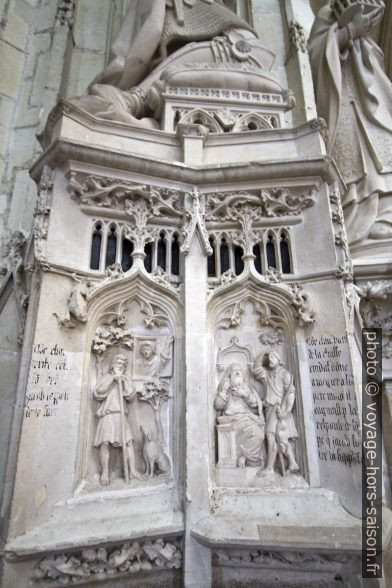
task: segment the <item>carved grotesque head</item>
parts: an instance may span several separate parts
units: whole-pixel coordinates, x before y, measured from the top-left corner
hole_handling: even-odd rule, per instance
[[[272,351],[270,352],[266,352],[263,357],[262,361],[262,365],[268,369],[274,369],[280,365],[281,361],[279,356],[276,352]]]
[[[117,354],[113,359],[110,366],[110,371],[115,374],[122,374],[124,373],[128,363],[128,361],[127,357],[123,354]]]
[[[154,356],[156,352],[155,343],[152,341],[144,341],[140,347],[140,355],[145,359],[149,359]]]

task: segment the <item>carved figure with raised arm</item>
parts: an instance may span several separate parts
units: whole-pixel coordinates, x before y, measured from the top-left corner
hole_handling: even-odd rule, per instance
[[[342,199],[347,233],[350,246],[357,245],[365,241],[392,239],[392,161],[390,156],[392,149],[392,85],[385,72],[382,52],[369,35],[382,17],[384,6],[383,0],[335,0],[331,3],[313,0],[313,6],[319,8],[309,39],[309,52],[313,75],[318,115],[326,120],[328,127],[327,150],[335,160],[346,185],[346,191]]]
[[[243,467],[247,465],[259,465],[262,454],[262,446],[264,439],[264,419],[261,400],[246,380],[241,365],[237,363],[232,363],[227,368],[219,384],[214,404],[216,410],[221,412],[222,416],[218,417],[218,424],[230,422],[233,426],[235,431],[237,455],[237,467]]]
[[[270,351],[262,354],[254,361],[254,375],[261,383],[264,389],[264,401],[266,424],[267,450],[267,463],[264,470],[257,475],[274,475],[276,459],[279,454],[280,465],[283,476],[286,471],[284,457],[288,460],[288,472],[294,472],[299,469],[291,443],[298,435],[292,412],[295,399],[295,389],[292,376],[288,370],[284,368],[278,353]]]
[[[110,481],[109,465],[110,453],[110,446],[114,448],[120,448],[122,452],[122,459],[125,481],[132,477],[142,479],[136,469],[135,465],[134,440],[127,418],[128,411],[126,404],[135,399],[136,391],[131,388],[125,375],[127,363],[127,357],[119,352],[113,359],[108,370],[98,382],[94,392],[94,397],[100,404],[96,414],[98,422],[95,438],[93,445],[99,449],[99,459],[101,470],[100,480],[102,485],[108,485]]]

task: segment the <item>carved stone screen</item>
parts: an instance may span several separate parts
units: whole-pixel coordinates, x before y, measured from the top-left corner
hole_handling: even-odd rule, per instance
[[[382,326],[387,384],[390,367],[390,242],[391,220],[389,83],[380,67],[378,49],[358,21],[375,27],[382,2],[373,14],[366,2],[351,2],[352,21],[342,2],[324,6],[315,21],[308,2],[233,2],[208,0],[136,1],[112,3],[92,32],[91,14],[104,8],[68,2],[48,42],[85,56],[82,41],[93,46],[90,74],[80,71],[86,93],[71,85],[53,106],[40,133],[43,151],[35,157],[30,173],[39,188],[30,238],[20,230],[8,241],[0,300],[11,297],[19,318],[7,333],[16,340],[16,324],[22,332],[17,394],[8,404],[5,450],[3,580],[5,588],[29,586],[243,586],[361,586],[361,326]],[[389,522],[388,466],[391,445],[385,436],[384,517]],[[61,70],[64,78],[78,76],[75,59]],[[72,27],[73,38],[59,38],[63,26]]]

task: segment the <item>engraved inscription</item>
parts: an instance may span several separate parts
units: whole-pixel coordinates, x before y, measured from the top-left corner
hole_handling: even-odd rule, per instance
[[[318,455],[321,462],[330,462],[340,463],[349,468],[356,464],[361,463],[359,415],[354,390],[354,382],[350,362],[348,356],[348,340],[346,335],[340,337],[336,336],[323,336],[319,338],[311,337],[306,340],[310,375],[311,377],[314,417]]]
[[[69,389],[64,385],[67,373],[70,368],[67,357],[63,348],[56,344],[53,347],[38,343],[33,348],[31,363],[31,370],[26,395],[24,414],[25,418],[51,417],[56,416],[62,405],[69,400]]]

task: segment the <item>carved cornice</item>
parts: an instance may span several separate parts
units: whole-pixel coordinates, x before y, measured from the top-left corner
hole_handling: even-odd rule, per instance
[[[145,174],[157,178],[163,178],[184,184],[184,191],[188,185],[197,185],[201,186],[217,183],[224,184],[230,182],[269,180],[275,181],[277,177],[290,179],[319,177],[331,184],[336,180],[343,189],[343,184],[333,159],[327,155],[301,160],[295,159],[286,161],[234,163],[226,164],[210,164],[206,169],[199,166],[186,165],[173,161],[163,161],[136,154],[119,153],[95,146],[79,145],[63,139],[56,139],[38,160],[31,170],[32,177],[38,181],[44,164],[53,167],[70,160],[77,160],[80,165],[89,164],[108,167],[119,170]],[[275,137],[279,136],[286,140],[294,140],[315,131],[307,123],[295,129],[285,129],[272,131]],[[246,133],[237,135],[239,146],[242,140],[248,141]],[[215,135],[217,143],[226,135]],[[155,131],[157,142],[161,136]],[[140,137],[144,134],[139,132]]]

